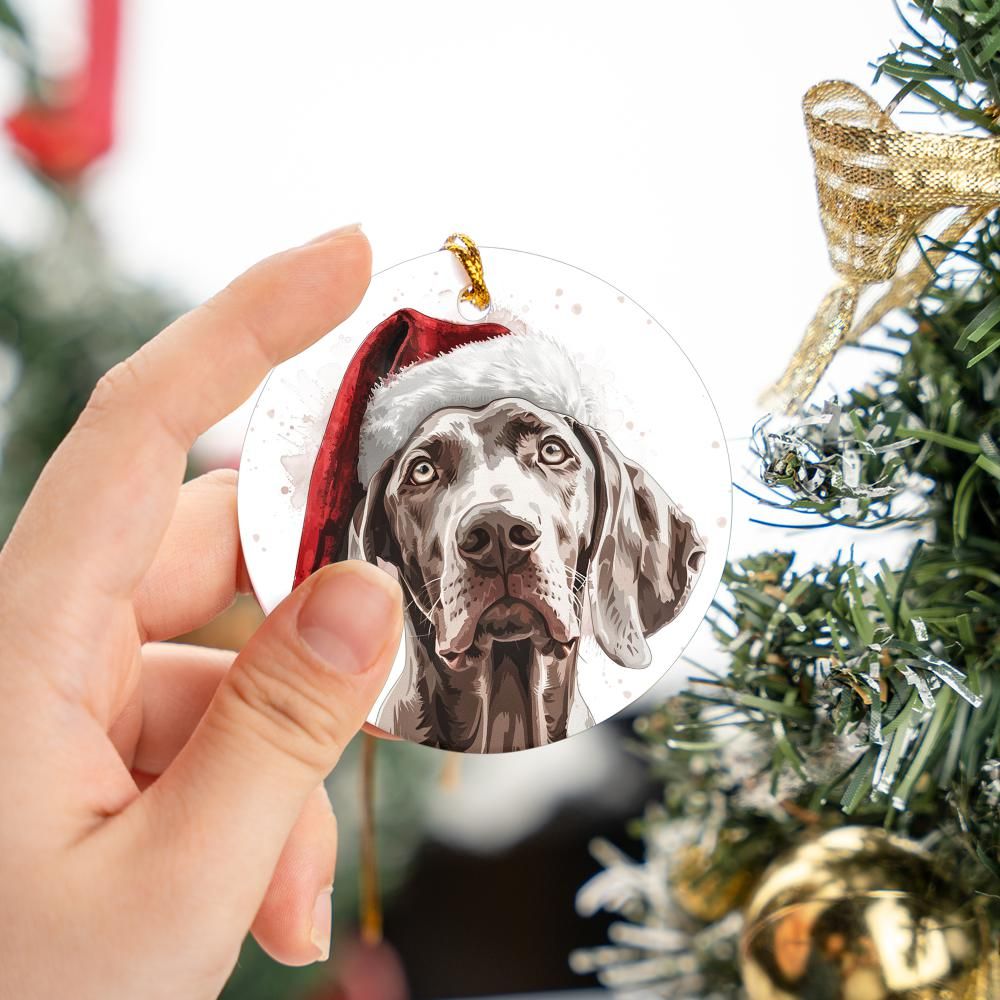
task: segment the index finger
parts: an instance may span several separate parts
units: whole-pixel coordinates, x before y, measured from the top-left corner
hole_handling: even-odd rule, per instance
[[[356,225],[259,262],[206,304],[182,317],[102,378],[82,416],[43,471],[3,554],[24,567],[57,565],[63,574],[108,595],[130,596],[154,555],[169,522],[189,449],[197,436],[246,399],[272,367],[310,345],[354,312],[368,285],[371,265],[370,246]],[[47,617],[53,613],[48,581],[39,581],[43,592],[35,596]]]

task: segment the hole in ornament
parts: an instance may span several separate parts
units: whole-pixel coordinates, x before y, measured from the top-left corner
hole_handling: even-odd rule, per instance
[[[474,322],[484,319],[490,311],[490,305],[485,309],[481,309],[470,301],[462,298],[462,293],[460,292],[458,298],[457,307],[459,315],[465,320]]]

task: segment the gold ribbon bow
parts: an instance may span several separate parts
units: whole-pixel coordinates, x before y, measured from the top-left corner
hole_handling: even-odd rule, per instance
[[[948,251],[935,245],[902,273],[896,273],[906,244],[947,209],[961,209],[941,227],[936,240],[944,244],[957,242],[1000,203],[1000,138],[944,135],[902,131],[868,94],[850,83],[831,80],[809,89],[802,102],[815,169],[820,211],[831,261],[841,280],[822,301],[790,363],[768,396],[790,412],[803,406],[841,345],[855,341],[894,308],[908,305],[925,287],[933,267]],[[855,315],[860,294],[868,285],[890,283],[859,319]]]

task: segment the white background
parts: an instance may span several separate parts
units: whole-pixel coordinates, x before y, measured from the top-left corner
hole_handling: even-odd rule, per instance
[[[260,256],[344,222],[361,221],[373,242],[376,270],[432,249],[455,228],[486,244],[517,247],[573,262],[625,290],[667,328],[701,373],[719,408],[738,473],[760,390],[780,371],[830,280],[800,109],[801,94],[813,83],[831,76],[870,84],[870,60],[904,36],[889,0],[722,0],[699,4],[654,3],[648,0],[334,3],[329,0],[131,0],[126,7],[118,146],[92,179],[92,204],[121,266],[198,301]],[[479,811],[482,844],[549,808],[557,793],[607,787],[607,750],[598,730],[520,759],[471,761],[463,771],[469,798],[447,808],[453,820]],[[31,189],[0,142],[0,235],[34,241],[47,220]],[[73,59],[78,0],[21,0],[51,66]],[[850,532],[790,534],[750,526],[751,509],[736,506],[733,552],[790,545],[823,556],[856,540]],[[207,443],[213,454],[230,461],[238,450],[245,412]],[[833,371],[841,384],[870,365],[870,355],[852,352]],[[18,100],[14,76],[0,71],[0,111]],[[712,644],[703,628],[695,644],[698,657],[709,658]],[[901,116],[904,127],[934,127],[924,118]],[[873,91],[884,102],[895,92],[890,82]],[[688,672],[678,665],[667,680],[677,686]]]

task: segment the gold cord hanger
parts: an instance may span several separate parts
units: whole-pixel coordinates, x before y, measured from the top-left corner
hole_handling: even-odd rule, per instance
[[[461,262],[471,282],[460,294],[460,300],[470,302],[477,308],[484,311],[490,307],[491,297],[485,282],[484,270],[480,252],[474,241],[466,234],[454,233],[445,240],[442,248],[451,251]]]

